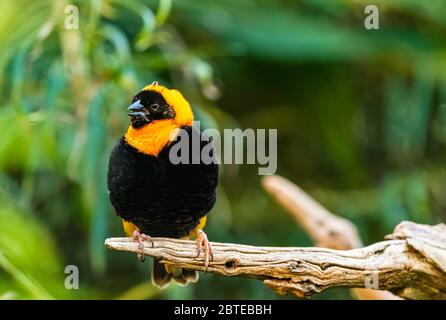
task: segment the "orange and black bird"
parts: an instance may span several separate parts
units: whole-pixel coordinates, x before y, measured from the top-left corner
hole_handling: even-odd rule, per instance
[[[206,268],[212,256],[212,250],[206,235],[202,230],[206,222],[206,215],[214,206],[216,199],[216,189],[218,182],[218,165],[213,161],[191,161],[205,146],[212,156],[214,151],[211,139],[192,126],[194,118],[190,105],[179,91],[165,87],[154,82],[144,88],[134,96],[128,108],[130,124],[126,133],[116,142],[110,154],[107,181],[110,201],[117,215],[123,219],[123,226],[127,235],[133,237],[139,244],[142,251],[144,247],[143,241],[148,240],[153,244],[150,237],[165,237],[186,239],[195,238],[198,258],[203,248]],[[198,281],[198,274],[194,271],[167,267],[154,260],[152,271],[152,282],[159,287],[164,287],[173,279],[181,285]],[[186,133],[189,161],[171,161],[170,150],[176,144],[181,142],[183,135],[177,134],[181,130]],[[200,149],[192,148],[192,134],[198,134]],[[139,258],[143,261],[144,255],[140,253]],[[179,153],[184,152],[184,148],[179,148]]]

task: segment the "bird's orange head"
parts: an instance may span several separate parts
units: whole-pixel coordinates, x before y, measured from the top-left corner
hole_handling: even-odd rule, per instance
[[[157,156],[164,146],[167,145],[172,138],[172,134],[177,129],[186,126],[191,126],[194,118],[190,105],[179,91],[174,89],[169,89],[160,85],[156,81],[145,87],[134,96],[128,109],[131,123],[125,136],[126,141],[135,148],[144,153]]]

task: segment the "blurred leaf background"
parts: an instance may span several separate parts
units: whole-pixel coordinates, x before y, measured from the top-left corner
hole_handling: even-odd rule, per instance
[[[114,141],[125,132],[128,122],[124,109],[135,92],[153,79],[181,90],[192,104],[203,127],[228,128],[278,128],[278,173],[293,180],[333,211],[357,223],[365,243],[379,241],[401,220],[408,219],[421,223],[435,223],[446,220],[446,18],[446,1],[380,0],[373,2],[380,8],[380,30],[366,30],[363,26],[367,1],[277,0],[174,0],[12,1],[0,0],[0,42],[0,299],[49,299],[254,298],[278,298],[256,280],[221,278],[206,273],[197,285],[157,290],[149,282],[150,263],[140,264],[134,255],[104,250],[103,242],[106,237],[122,235],[121,222],[114,214],[108,202],[105,180],[108,155]],[[287,214],[261,190],[256,165],[224,165],[218,202],[210,216],[207,231],[212,240],[262,245],[307,246],[312,243]],[[64,270],[67,265],[79,266],[80,290],[65,290]],[[339,289],[319,294],[318,299],[350,298],[348,291]],[[79,12],[79,29],[67,29],[65,23],[72,15],[74,4]]]

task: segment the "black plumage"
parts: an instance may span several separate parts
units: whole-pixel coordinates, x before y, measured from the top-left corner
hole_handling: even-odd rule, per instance
[[[182,139],[179,137],[167,146],[156,156],[145,154],[132,147],[122,136],[115,145],[111,153],[109,161],[108,182],[109,198],[117,214],[122,218],[136,225],[142,233],[155,237],[166,237],[179,238],[187,236],[199,224],[199,219],[208,213],[215,204],[218,175],[218,167],[216,163],[206,164],[201,161],[196,164],[191,163],[193,154],[189,152],[189,164],[173,164],[169,158],[169,153],[172,147]],[[189,138],[189,150],[192,150],[192,132],[198,133],[200,137],[200,151],[211,142],[209,138],[204,136],[192,127],[183,127]]]

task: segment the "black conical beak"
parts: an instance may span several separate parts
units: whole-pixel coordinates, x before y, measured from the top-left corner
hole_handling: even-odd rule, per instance
[[[128,110],[132,113],[133,112],[138,112],[143,111],[143,106],[140,101],[141,100],[138,100],[136,101],[130,105],[127,109]]]
[[[143,105],[141,104],[140,100],[137,100],[128,107],[127,110],[129,110],[128,116],[132,118],[139,118],[137,117],[147,120],[145,121],[149,121],[149,120],[146,113],[148,111],[146,110],[145,110]]]

